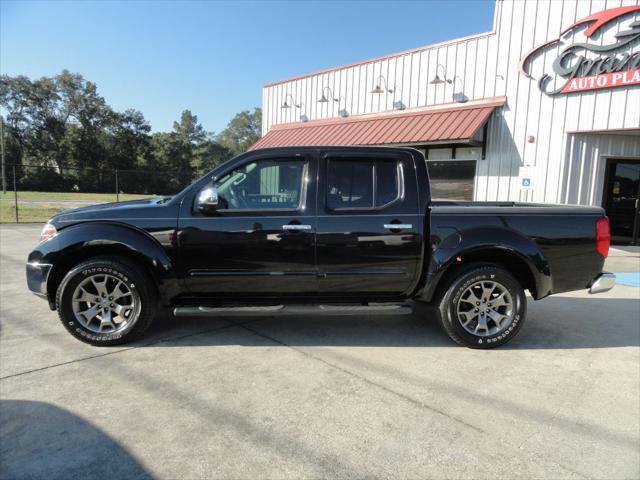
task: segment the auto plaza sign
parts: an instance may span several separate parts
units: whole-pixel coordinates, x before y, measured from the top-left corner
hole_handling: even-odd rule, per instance
[[[634,51],[634,47],[640,44],[640,6],[632,6],[605,10],[582,19],[563,31],[560,37],[535,48],[522,59],[520,67],[522,72],[526,77],[534,79],[531,72],[541,67],[543,72],[538,81],[539,89],[550,96],[578,92],[635,85],[640,85],[640,51]],[[553,51],[553,60],[549,68],[545,68],[546,54]],[[561,39],[571,33],[571,43],[566,43]],[[612,20],[620,20],[620,31],[612,32],[618,23]],[[582,35],[577,31],[587,25]]]

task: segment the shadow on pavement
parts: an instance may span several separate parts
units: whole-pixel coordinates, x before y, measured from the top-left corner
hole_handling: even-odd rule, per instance
[[[85,420],[65,410],[43,402],[15,400],[1,400],[0,405],[0,436],[3,440],[0,446],[0,478],[14,479],[27,478],[62,478],[66,479],[85,478],[117,478],[140,479],[152,478],[151,474],[129,453],[111,437]]]
[[[272,343],[299,346],[456,347],[441,330],[432,306],[417,304],[413,315],[360,317],[346,316],[310,316],[306,318],[297,318],[292,316],[216,318],[173,318],[169,312],[165,312],[156,319],[151,332],[154,336],[167,338],[162,345],[175,347],[232,344],[247,346],[264,345],[266,336]],[[528,299],[528,318],[518,336],[500,349],[561,349],[602,348],[640,346],[640,299],[629,299],[551,297],[538,302]],[[216,332],[221,319],[227,320],[229,324],[221,329],[236,326],[246,330],[244,335],[206,335]]]

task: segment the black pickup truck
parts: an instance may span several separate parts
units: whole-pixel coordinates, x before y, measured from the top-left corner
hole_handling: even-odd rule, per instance
[[[363,315],[410,313],[414,301],[433,303],[443,329],[456,343],[477,348],[491,348],[505,343],[521,329],[526,313],[525,289],[537,300],[555,293],[588,288],[592,294],[612,289],[616,276],[601,272],[610,244],[609,224],[602,208],[512,203],[432,201],[425,157],[411,148],[306,147],[257,150],[242,154],[209,173],[173,197],[93,206],[61,213],[45,224],[40,242],[27,258],[28,289],[47,299],[52,310],[57,310],[62,324],[74,337],[96,346],[125,343],[142,334],[152,322],[158,307],[172,307],[175,316],[292,315],[299,317],[312,314]]]

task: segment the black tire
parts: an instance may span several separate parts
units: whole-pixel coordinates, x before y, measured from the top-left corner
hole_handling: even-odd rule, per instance
[[[157,302],[155,291],[150,287],[151,281],[146,273],[139,266],[125,259],[114,256],[103,256],[90,259],[79,264],[69,271],[60,284],[56,296],[56,306],[61,323],[74,337],[83,342],[96,346],[108,346],[124,344],[133,340],[143,334],[148,328],[155,317]],[[74,312],[73,295],[79,285],[87,280],[92,278],[105,279],[103,275],[109,275],[111,286],[119,280],[125,285],[121,287],[130,291],[128,298],[136,307],[126,311],[129,315],[121,325],[122,330],[110,332],[96,332],[94,323],[90,319],[88,328],[80,322]],[[95,318],[99,321],[100,311]],[[113,306],[119,300],[114,300]]]
[[[477,265],[461,272],[451,280],[447,287],[441,291],[435,301],[441,326],[451,339],[461,345],[472,348],[486,349],[493,348],[503,345],[514,337],[520,330],[525,320],[527,303],[524,291],[517,279],[507,271],[497,266],[489,265]],[[501,327],[485,314],[485,322],[492,327],[481,334],[468,331],[476,325],[474,330],[478,331],[478,321],[470,320],[468,329],[463,326],[465,312],[458,314],[459,304],[464,306],[460,308],[474,308],[467,307],[469,296],[469,289],[481,289],[483,285],[491,285],[491,283],[483,284],[479,282],[492,282],[498,285],[508,292],[511,302],[511,308],[505,307],[493,307],[505,312],[510,311],[511,315],[505,319],[498,317]],[[482,304],[478,308],[489,308]],[[476,315],[469,310],[471,316]],[[490,332],[495,329],[495,333]]]

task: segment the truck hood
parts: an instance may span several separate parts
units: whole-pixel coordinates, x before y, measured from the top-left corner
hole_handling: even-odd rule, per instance
[[[123,220],[129,218],[140,218],[156,216],[155,210],[166,207],[168,202],[166,198],[158,197],[154,197],[148,199],[98,204],[64,211],[53,217],[50,222],[57,226],[57,224],[63,224],[68,225],[79,221],[102,220]]]

